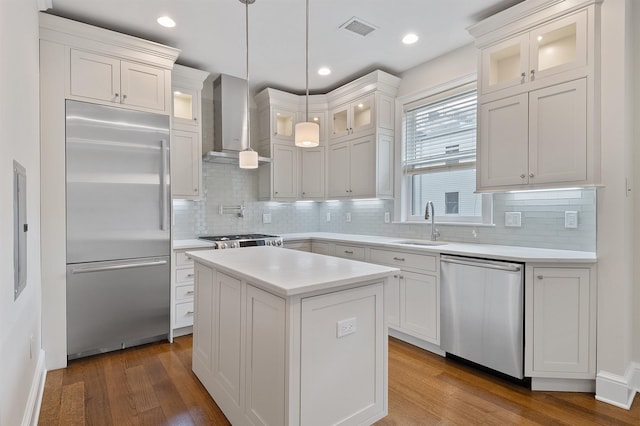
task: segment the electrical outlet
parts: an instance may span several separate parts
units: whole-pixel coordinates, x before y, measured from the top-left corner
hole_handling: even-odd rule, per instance
[[[337,322],[337,337],[340,338],[356,332],[356,317],[351,317],[353,318],[348,318]]]
[[[505,212],[505,227],[521,227],[521,212]]]
[[[272,222],[272,215],[270,213],[266,213],[262,215],[263,217],[263,224],[268,224]]]
[[[390,214],[389,212],[385,212],[384,215],[384,223],[390,223]]]
[[[578,212],[576,211],[565,211],[565,228],[570,229],[574,229],[578,227]]]
[[[346,222],[351,222],[351,214],[350,212],[346,212]]]
[[[331,214],[332,213],[328,212],[326,214],[326,221],[329,222],[331,221]]]

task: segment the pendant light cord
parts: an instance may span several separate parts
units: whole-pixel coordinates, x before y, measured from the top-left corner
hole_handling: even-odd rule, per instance
[[[309,103],[309,0],[306,0],[306,108],[306,121],[309,121],[308,105]]]
[[[246,12],[245,15],[246,55],[246,83],[247,87],[246,96],[246,110],[247,116],[246,120],[247,126],[247,150],[252,150],[251,147],[250,135],[251,135],[250,109],[249,98],[250,100],[249,91],[249,12],[248,14],[250,0],[244,0]]]

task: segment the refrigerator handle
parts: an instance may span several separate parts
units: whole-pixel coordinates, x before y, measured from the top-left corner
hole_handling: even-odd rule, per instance
[[[112,265],[96,267],[86,268],[82,268],[72,269],[70,273],[74,274],[87,273],[100,272],[125,269],[163,265],[168,262],[165,260],[158,260],[156,261],[150,261],[134,263],[129,263]]]
[[[161,163],[160,180],[161,202],[160,209],[160,230],[167,230],[167,212],[168,208],[167,203],[166,177],[167,165],[167,142],[164,138],[161,141]]]

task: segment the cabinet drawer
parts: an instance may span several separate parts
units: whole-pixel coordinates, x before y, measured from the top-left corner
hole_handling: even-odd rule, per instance
[[[388,265],[403,268],[417,269],[427,271],[436,271],[437,267],[436,256],[401,252],[387,250],[371,249],[370,256],[370,262],[373,263]]]
[[[194,285],[185,285],[181,286],[177,286],[175,289],[175,300],[178,301],[193,300],[194,294]]]
[[[194,311],[194,305],[193,300],[189,302],[178,303],[175,305],[174,318],[174,328],[189,326],[193,325]]]
[[[194,278],[194,269],[192,268],[187,268],[183,269],[178,269],[175,271],[176,275],[176,283],[186,283],[193,282]]]
[[[187,257],[186,252],[176,252],[175,261],[176,266],[189,266],[193,267],[194,263],[193,260]]]
[[[365,257],[365,251],[364,247],[352,246],[336,244],[335,249],[335,256],[345,258],[364,261]]]

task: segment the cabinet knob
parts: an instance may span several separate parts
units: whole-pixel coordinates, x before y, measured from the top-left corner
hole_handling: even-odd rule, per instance
[[[123,94],[122,97],[123,100],[127,98],[127,95],[125,94]]]
[[[196,188],[193,189],[194,193],[195,193],[199,190]]]
[[[537,279],[541,280],[544,279],[543,275],[539,275],[538,274]]]
[[[302,192],[303,197],[306,193],[304,192]]]
[[[531,172],[529,175],[530,178],[533,178],[534,176],[533,172],[532,174]]]
[[[404,276],[403,275],[399,275],[399,276],[400,279],[404,279]]]
[[[115,98],[119,97],[119,93],[114,93],[114,97],[117,97]]]
[[[523,179],[527,176],[525,174],[521,174],[520,177],[521,178]]]
[[[393,275],[394,278],[398,278],[400,276],[396,275]]]
[[[533,80],[535,79],[535,71],[533,68],[530,72],[530,79]]]
[[[277,191],[274,192],[277,196],[278,192]]]
[[[194,116],[193,121],[197,121],[197,118],[195,117]]]

